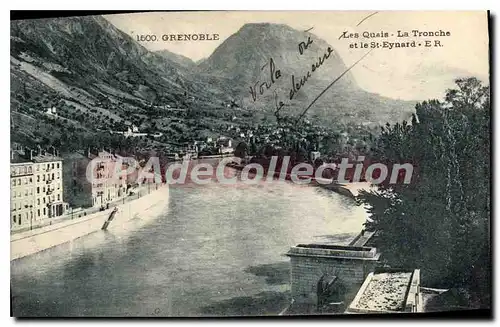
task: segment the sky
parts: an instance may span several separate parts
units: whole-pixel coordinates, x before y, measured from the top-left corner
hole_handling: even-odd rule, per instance
[[[332,45],[347,66],[351,65],[366,53],[367,49],[351,49],[349,44],[376,41],[402,42],[413,41],[420,42],[440,40],[442,47],[397,48],[389,49],[380,48],[375,49],[351,70],[359,86],[368,91],[396,99],[413,100],[423,100],[433,98],[441,99],[446,89],[453,86],[453,80],[458,77],[475,76],[487,83],[489,74],[488,50],[489,46],[487,16],[487,12],[443,11],[428,12],[416,11],[383,11],[379,12],[367,11],[237,11],[217,12],[156,12],[110,15],[104,16],[115,26],[136,39],[137,35],[155,34],[159,40],[155,42],[139,42],[146,48],[153,51],[165,49],[187,57],[195,61],[209,57],[216,48],[245,24],[263,22],[285,24],[297,30],[307,30]],[[219,34],[219,41],[161,41],[162,34],[191,34],[190,33]],[[413,30],[450,32],[450,36],[396,38],[398,30],[409,33]],[[375,33],[390,33],[388,38],[367,39],[362,37],[362,32]],[[358,39],[338,38],[345,32],[361,34]]]

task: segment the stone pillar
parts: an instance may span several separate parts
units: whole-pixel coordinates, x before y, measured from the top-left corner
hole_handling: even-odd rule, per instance
[[[291,259],[291,293],[294,303],[315,306],[317,303],[317,285],[321,276],[335,276],[337,280],[346,288],[343,299],[346,306],[351,302],[366,277],[375,267],[380,255],[375,248],[367,247],[315,244],[300,244],[291,248],[287,254]]]

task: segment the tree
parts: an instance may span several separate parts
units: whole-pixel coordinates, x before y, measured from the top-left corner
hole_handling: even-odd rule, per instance
[[[405,123],[385,126],[373,149],[373,159],[390,166],[395,163],[412,163],[414,167],[413,177],[410,184],[398,183],[394,185],[382,183],[373,191],[360,193],[360,201],[370,206],[371,220],[365,224],[368,230],[378,230],[377,246],[381,249],[385,262],[392,266],[423,269],[423,280],[427,286],[468,288],[473,295],[474,305],[489,306],[490,242],[489,238],[490,196],[490,112],[489,89],[474,78],[456,80],[458,89],[447,90],[445,102],[430,100],[418,104],[411,124]]]
[[[248,153],[248,145],[244,142],[240,142],[235,149],[234,155],[237,157],[245,159]]]

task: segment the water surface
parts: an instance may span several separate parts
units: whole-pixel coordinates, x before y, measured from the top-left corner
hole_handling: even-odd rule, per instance
[[[169,210],[145,225],[126,231],[99,231],[72,242],[11,262],[11,291],[14,316],[189,316],[212,315],[252,315],[277,314],[289,304],[289,259],[284,255],[292,245],[303,242],[348,242],[360,229],[365,219],[365,211],[351,200],[338,194],[319,188],[295,185],[288,182],[277,182],[269,184],[226,186],[214,183],[203,186],[171,186]]]

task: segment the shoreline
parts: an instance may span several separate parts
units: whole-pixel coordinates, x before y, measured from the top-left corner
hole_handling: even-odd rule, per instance
[[[11,235],[10,246],[10,262],[74,240],[100,230],[110,214],[115,207],[111,208],[88,215],[84,218],[69,220],[36,229],[18,233]],[[127,223],[134,219],[141,219],[143,215],[148,219],[156,217],[169,206],[169,185],[161,185],[158,189],[126,203],[116,205],[118,212],[108,229],[124,228]]]
[[[330,182],[329,184],[319,183],[317,177],[311,177],[312,183],[313,186],[320,187],[337,193],[355,200],[359,194],[360,190],[368,190],[372,187],[369,182],[361,182],[343,183],[339,183],[335,181]],[[244,167],[243,165],[235,163],[229,163],[225,166],[241,171]],[[288,171],[285,178],[287,181],[291,180],[292,176]],[[273,173],[274,177],[279,177],[282,172],[278,171]],[[320,179],[324,181],[329,181],[329,179],[324,178]]]

